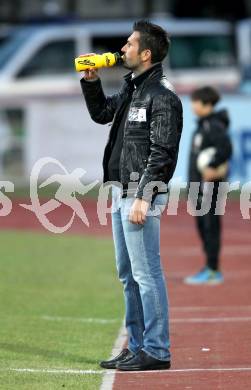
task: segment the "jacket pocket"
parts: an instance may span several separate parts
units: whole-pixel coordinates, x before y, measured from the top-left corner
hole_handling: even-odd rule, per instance
[[[127,182],[130,181],[130,175],[132,172],[136,172],[139,174],[139,178],[141,177],[147,165],[148,158],[150,151],[150,145],[148,140],[144,141],[138,138],[135,137],[131,138],[127,138],[122,152],[121,159],[121,178]]]

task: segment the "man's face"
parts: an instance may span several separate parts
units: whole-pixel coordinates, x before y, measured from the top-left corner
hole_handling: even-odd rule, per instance
[[[201,117],[203,117],[209,115],[213,110],[213,106],[210,104],[203,104],[203,102],[199,100],[192,100],[191,105],[192,105],[192,109],[196,116]]]
[[[138,31],[134,31],[129,37],[126,44],[122,47],[121,51],[123,52],[124,56],[124,66],[129,69],[133,70],[138,68],[140,66],[142,62],[141,58],[141,54],[138,53],[139,49],[139,42],[140,34]]]

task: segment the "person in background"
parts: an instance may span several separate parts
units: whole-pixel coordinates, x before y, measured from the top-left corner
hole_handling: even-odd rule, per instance
[[[206,86],[201,88],[194,90],[191,96],[192,105],[192,109],[198,119],[197,127],[193,134],[190,154],[189,169],[189,183],[194,182],[199,182],[199,190],[197,204],[197,210],[201,208],[203,196],[203,190],[206,182],[214,182],[211,205],[209,211],[204,215],[196,216],[197,229],[201,240],[206,258],[206,263],[202,270],[194,275],[186,277],[183,281],[187,284],[218,284],[223,282],[223,275],[219,268],[219,255],[221,243],[221,220],[220,215],[215,215],[215,210],[217,198],[219,183],[226,180],[228,169],[228,163],[232,153],[232,147],[230,138],[228,132],[229,123],[230,123],[228,114],[226,110],[215,111],[215,105],[220,101],[220,96],[217,90],[210,86]],[[208,151],[213,153],[209,162],[202,170],[197,162],[203,152],[206,155]]]

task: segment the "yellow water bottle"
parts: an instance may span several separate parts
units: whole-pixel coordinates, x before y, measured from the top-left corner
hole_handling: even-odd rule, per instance
[[[121,55],[118,52],[114,53],[109,52],[99,55],[98,54],[89,56],[77,57],[75,60],[75,67],[77,72],[78,72],[93,68],[110,67],[116,65],[114,64],[122,63],[123,60]]]

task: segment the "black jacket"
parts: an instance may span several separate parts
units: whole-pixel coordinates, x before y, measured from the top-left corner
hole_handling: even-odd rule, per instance
[[[232,146],[230,138],[228,132],[229,123],[230,123],[227,111],[225,110],[221,110],[217,112],[214,112],[208,116],[198,120],[198,124],[196,129],[193,134],[191,148],[190,152],[189,171],[189,181],[196,182],[202,182],[201,174],[197,168],[197,162],[198,156],[200,152],[207,148],[212,147],[216,147],[216,152],[214,157],[208,166],[216,168],[224,162],[228,161],[231,157],[232,153]]]
[[[160,181],[167,184],[173,175],[176,166],[182,127],[182,105],[177,95],[168,88],[168,82],[163,73],[162,64],[158,63],[146,71],[148,76],[143,80],[137,88],[137,80],[140,76],[133,79],[136,87],[133,94],[127,119],[125,123],[123,145],[120,160],[120,180],[123,185],[127,185],[132,180],[131,173],[136,171],[139,175],[139,182],[133,195],[138,198],[142,198],[145,185],[154,181]],[[107,167],[113,146],[120,119],[120,109],[131,87],[131,72],[124,76],[125,81],[120,91],[112,96],[105,97],[100,80],[89,82],[81,78],[81,85],[91,117],[96,123],[105,124],[112,121],[112,125],[104,154],[103,163],[104,174],[103,181],[109,180]]]

